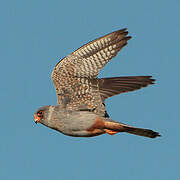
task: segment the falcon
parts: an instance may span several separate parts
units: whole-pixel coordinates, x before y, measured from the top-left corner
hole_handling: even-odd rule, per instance
[[[128,36],[128,32],[126,28],[116,31],[94,40],[84,45],[57,63],[53,70],[51,77],[56,90],[57,100],[57,105],[55,106],[50,105],[39,108],[34,114],[34,119],[35,123],[40,123],[48,127],[58,131],[65,135],[77,137],[90,137],[105,134],[113,135],[120,132],[124,132],[146,137],[153,138],[160,136],[158,132],[153,131],[149,129],[138,128],[112,120],[107,113],[105,105],[105,100],[110,97],[122,93],[136,90],[147,86],[153,84],[155,80],[150,76],[129,76],[121,77],[99,78],[97,77],[99,72],[127,43],[131,36]]]

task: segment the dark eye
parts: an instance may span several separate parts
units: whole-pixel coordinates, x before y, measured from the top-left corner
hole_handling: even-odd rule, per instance
[[[42,117],[43,113],[43,111],[38,111],[37,114],[38,117]]]

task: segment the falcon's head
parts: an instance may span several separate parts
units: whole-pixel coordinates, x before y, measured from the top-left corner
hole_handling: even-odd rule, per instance
[[[50,106],[42,106],[44,107],[40,107],[34,114],[34,119],[35,123],[40,123],[45,124],[43,123],[47,120]]]

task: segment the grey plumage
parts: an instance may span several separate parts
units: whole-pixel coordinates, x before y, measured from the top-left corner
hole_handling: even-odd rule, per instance
[[[63,59],[55,66],[51,75],[56,90],[57,98],[57,106],[46,106],[42,107],[35,112],[34,117],[36,123],[39,122],[46,126],[56,130],[66,135],[78,137],[89,137],[107,133],[111,135],[121,132],[125,132],[137,135],[154,138],[160,135],[158,133],[148,129],[137,128],[118,122],[111,120],[106,111],[105,104],[105,100],[110,97],[122,93],[132,91],[145,87],[154,83],[155,80],[150,77],[152,76],[136,76],[120,77],[102,78],[98,79],[98,73],[127,43],[131,36],[128,36],[128,32],[127,29],[121,29],[94,40],[84,45]]]

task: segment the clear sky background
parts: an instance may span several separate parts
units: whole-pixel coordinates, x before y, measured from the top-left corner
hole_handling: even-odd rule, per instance
[[[23,0],[6,0],[0,2],[0,76],[1,80],[0,97],[1,120],[0,131],[0,179],[5,180],[19,179],[17,180],[33,180],[37,179],[50,180],[89,180],[93,179],[114,180],[122,179],[127,180],[135,179],[142,180],[162,179],[167,180],[171,179],[176,180],[180,179],[180,136],[179,132],[180,124],[179,112],[180,106],[180,80],[180,44],[180,19],[180,0],[147,1],[141,0],[134,1],[126,0],[105,0],[101,1],[95,0],[88,1],[82,0],[71,1],[67,0],[33,0],[29,1]],[[137,91],[116,96],[107,100],[107,109],[112,119],[140,127],[149,128],[159,132],[163,136],[155,140],[123,133],[112,136],[104,135],[92,138],[76,138],[65,136],[40,124],[36,125],[33,120],[33,113],[42,105],[56,105],[56,97],[55,90],[51,81],[50,75],[56,63],[62,58],[89,41],[105,34],[126,27],[127,27],[132,38],[129,43],[101,72],[99,77],[107,76],[144,75],[152,75],[157,81],[155,85]]]

